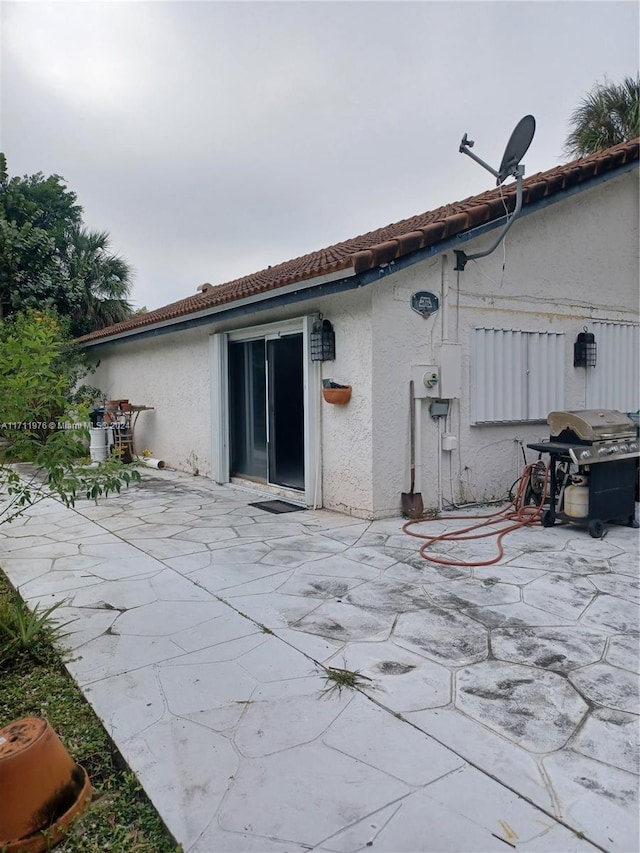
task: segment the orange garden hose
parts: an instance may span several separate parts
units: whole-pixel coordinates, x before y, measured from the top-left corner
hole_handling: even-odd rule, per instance
[[[431,536],[427,534],[415,532],[410,528],[429,519],[419,519],[407,521],[401,530],[409,535],[426,541],[419,547],[419,553],[424,559],[440,565],[468,567],[493,565],[501,560],[504,554],[502,539],[510,532],[539,522],[545,501],[550,467],[546,466],[540,502],[536,506],[525,505],[524,496],[536,462],[526,466],[519,480],[515,496],[507,507],[491,514],[470,516],[462,515],[447,515],[441,519],[482,519],[480,523],[458,530]],[[426,552],[435,542],[456,542],[487,538],[497,535],[498,554],[492,559],[481,561],[455,561],[443,559]],[[480,533],[473,532],[500,522],[505,522],[508,526]]]

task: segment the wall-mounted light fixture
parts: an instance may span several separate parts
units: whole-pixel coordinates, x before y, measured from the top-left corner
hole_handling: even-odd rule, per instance
[[[595,367],[597,362],[597,346],[594,334],[587,332],[586,326],[583,332],[579,333],[574,345],[574,367]]]
[[[325,318],[324,320],[321,313],[318,318],[314,323],[310,336],[311,361],[324,361],[335,360],[335,334],[331,322]]]

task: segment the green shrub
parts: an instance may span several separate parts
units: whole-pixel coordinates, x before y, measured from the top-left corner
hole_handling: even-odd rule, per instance
[[[60,601],[43,610],[38,603],[31,611],[23,601],[18,592],[14,592],[12,597],[5,596],[0,601],[0,662],[5,663],[15,659],[23,652],[38,658],[42,644],[55,641],[64,637],[64,629],[69,622],[59,624],[53,616],[54,612],[66,602]]]
[[[126,467],[115,457],[97,465],[83,464],[89,439],[89,403],[99,389],[74,390],[88,366],[84,357],[69,339],[64,322],[50,312],[29,310],[25,313],[11,316],[0,323],[0,491],[7,496],[0,506],[0,523],[10,521],[23,512],[25,508],[49,496],[57,497],[70,507],[80,497],[95,499],[121,490],[122,486],[141,478],[132,466]],[[11,463],[26,462],[31,466],[29,479],[22,478]]]

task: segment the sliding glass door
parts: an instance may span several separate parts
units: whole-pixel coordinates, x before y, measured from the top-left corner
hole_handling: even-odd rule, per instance
[[[229,343],[229,404],[230,426],[230,471],[232,475],[266,482],[267,476],[266,377],[264,351],[264,340]]]
[[[230,476],[302,490],[305,484],[304,449],[303,334],[292,334],[244,341],[230,341],[228,354],[229,376]]]

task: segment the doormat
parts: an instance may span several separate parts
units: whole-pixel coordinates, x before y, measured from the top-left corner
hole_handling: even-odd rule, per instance
[[[249,505],[263,510],[272,513],[276,514],[301,511],[306,508],[280,500],[269,500],[260,502],[250,503]]]

